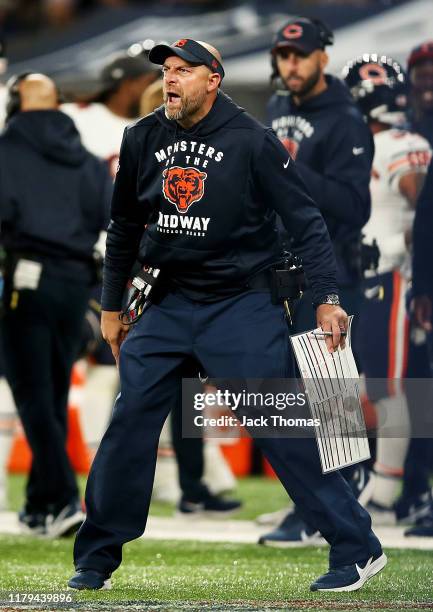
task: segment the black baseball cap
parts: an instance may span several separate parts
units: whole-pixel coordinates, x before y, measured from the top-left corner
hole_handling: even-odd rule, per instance
[[[122,52],[113,57],[103,68],[100,75],[101,84],[104,89],[111,89],[119,83],[126,79],[134,79],[150,73],[155,72],[155,68],[144,55],[140,55],[132,56]]]
[[[272,46],[271,53],[275,54],[280,48],[290,47],[295,49],[306,55],[310,54],[317,49],[324,49],[326,45],[333,45],[333,33],[320,20],[312,20],[300,17],[296,17],[287,22],[279,29],[275,35]]]
[[[168,57],[175,55],[192,64],[199,65],[204,65],[221,76],[221,81],[224,77],[225,73],[222,65],[217,58],[198,42],[192,39],[180,39],[171,45],[161,44],[157,45],[150,50],[149,55],[149,60],[156,64],[162,65]]]

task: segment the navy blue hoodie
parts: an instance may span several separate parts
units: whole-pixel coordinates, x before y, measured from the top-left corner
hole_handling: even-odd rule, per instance
[[[61,262],[63,260],[92,263],[94,246],[101,230],[106,229],[109,219],[109,209],[112,191],[112,184],[106,163],[92,155],[82,146],[79,135],[72,120],[65,113],[55,110],[22,112],[11,118],[0,138],[0,206],[1,240],[7,250],[27,253]],[[77,273],[81,274],[82,266],[75,266]]]
[[[303,259],[317,301],[326,294],[336,292],[335,263],[329,238],[322,216],[309,196],[287,152],[271,130],[265,128],[220,92],[209,113],[191,129],[185,130],[176,122],[166,118],[163,107],[126,129],[121,147],[119,167],[115,183],[105,262],[102,305],[105,310],[119,310],[127,278],[136,257],[144,262],[161,268],[163,272],[186,296],[199,301],[211,301],[243,291],[250,276],[281,260],[281,247],[276,230],[276,210],[293,238],[296,251]]]
[[[430,164],[427,176],[417,203],[413,232],[413,294],[416,296],[427,295],[433,298],[433,271],[432,267],[433,255],[433,160]]]
[[[344,252],[345,245],[349,245],[359,237],[361,229],[369,219],[371,206],[369,189],[371,166],[374,154],[374,142],[371,134],[347,87],[338,79],[326,74],[327,86],[325,91],[297,106],[288,91],[278,91],[269,100],[267,112],[268,122],[296,161],[296,166],[310,193],[322,212],[336,252],[338,271],[337,279],[340,285],[349,285],[357,280],[350,270]]]

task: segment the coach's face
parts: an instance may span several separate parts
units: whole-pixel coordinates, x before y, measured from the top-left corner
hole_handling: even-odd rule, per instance
[[[176,56],[171,56],[166,59],[162,68],[163,76],[163,93],[166,115],[169,119],[173,119],[179,121],[184,121],[197,115],[206,103],[209,95],[213,92],[218,85],[215,78],[219,79],[219,76],[211,72],[210,69],[203,65],[193,65],[186,61]]]
[[[289,91],[296,96],[303,97],[313,90],[323,75],[328,59],[327,55],[323,50],[318,49],[307,55],[301,53],[300,51],[290,47],[283,47],[276,51],[276,61],[278,73]]]

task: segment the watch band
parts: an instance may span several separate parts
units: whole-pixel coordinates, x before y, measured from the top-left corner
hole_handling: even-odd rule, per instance
[[[340,305],[340,302],[338,294],[329,294],[325,296],[318,302],[316,302],[312,305],[316,308],[320,305],[324,304],[335,305]]]

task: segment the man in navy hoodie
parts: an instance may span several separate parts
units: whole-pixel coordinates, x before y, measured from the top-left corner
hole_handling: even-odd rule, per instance
[[[288,333],[281,304],[271,303],[268,270],[282,259],[276,228],[276,212],[280,215],[310,278],[318,325],[331,333],[326,340],[331,353],[339,344],[348,317],[338,304],[334,257],[323,218],[308,194],[289,155],[274,134],[237,107],[219,88],[224,72],[218,51],[209,45],[183,38],[171,46],[157,45],[150,53],[151,61],[163,65],[165,105],[125,130],[112,204],[112,218],[108,232],[102,302],[102,330],[119,364],[121,387],[111,422],[95,457],[86,492],[87,517],[76,538],[74,555],[77,572],[68,583],[75,589],[110,588],[110,574],[120,565],[123,544],[140,536],[145,528],[155,466],[158,438],[167,413],[181,400],[181,378],[186,364],[193,359],[201,364],[211,378],[275,378],[289,375]],[[368,513],[360,506],[339,473],[322,475],[315,440],[260,439],[260,445],[289,493],[331,544],[329,572],[313,583],[312,590],[355,590],[385,566],[387,560],[373,531]],[[166,288],[164,297],[148,308],[130,333],[119,320],[122,296],[132,264],[137,257],[151,266],[160,267]]]
[[[345,83],[324,73],[329,60],[325,47],[333,44],[333,33],[319,20],[295,17],[277,31],[271,51],[272,77],[281,84],[268,103],[268,122],[296,162],[296,168],[321,212],[328,229],[337,262],[337,279],[342,304],[349,314],[358,314],[362,298],[361,279],[361,230],[368,220],[370,213],[370,196],[369,187],[374,145],[370,132]],[[296,508],[287,514],[277,528],[260,538],[259,543],[266,545],[285,546],[289,540],[316,543],[320,536],[311,524],[306,524]],[[315,315],[308,290],[296,306],[293,331],[302,332],[315,326]],[[368,470],[361,466],[344,470],[345,477],[349,479],[354,490],[364,503],[371,487]],[[286,233],[287,248],[291,250],[290,237]],[[356,327],[354,333],[356,342]]]
[[[27,484],[25,506],[18,516],[24,530],[56,537],[78,527],[84,518],[76,480],[65,447],[67,428],[67,405],[72,365],[78,354],[84,318],[91,287],[95,276],[93,250],[100,234],[108,225],[112,185],[106,165],[84,148],[74,124],[68,116],[58,110],[59,96],[53,81],[42,74],[22,74],[9,82],[6,127],[0,138],[0,198],[1,244],[7,254],[5,279],[4,316],[1,322],[6,374],[32,453],[32,466]]]

